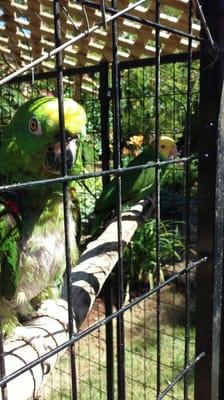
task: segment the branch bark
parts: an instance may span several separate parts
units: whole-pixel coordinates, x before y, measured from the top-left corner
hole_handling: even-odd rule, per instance
[[[23,327],[17,327],[14,332],[13,336],[7,339],[4,345],[5,364],[6,376],[14,373],[21,368],[62,344],[68,339],[68,317],[67,304],[66,300],[61,299],[56,302],[49,300],[43,303],[38,312],[38,316],[25,324]],[[110,223],[99,237],[95,240],[89,243],[86,249],[82,254],[78,263],[72,272],[72,304],[74,315],[74,326],[77,331],[91,309],[97,296],[101,290],[104,283],[112,271],[118,260],[117,241],[117,221],[115,220]],[[7,383],[8,400],[21,400],[34,399],[50,371],[54,366],[57,359],[61,354],[60,352],[35,366]],[[138,203],[127,212],[122,213],[122,238],[124,246],[129,243],[135,231],[140,223],[151,214],[154,206],[153,201],[148,199]],[[4,396],[0,396],[0,400],[4,400]],[[63,291],[63,297],[65,297],[65,291]]]

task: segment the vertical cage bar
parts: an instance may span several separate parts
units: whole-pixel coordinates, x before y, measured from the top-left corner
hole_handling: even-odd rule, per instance
[[[118,35],[117,22],[115,19],[112,23],[112,51],[113,55],[112,68],[112,88],[113,110],[114,147],[115,148],[114,157],[114,164],[115,168],[121,168],[121,150],[120,143],[121,145],[120,122],[120,79],[118,55]],[[123,271],[123,256],[122,235],[121,212],[122,207],[121,188],[121,176],[116,176],[116,188],[117,192],[116,201],[116,209],[118,232],[118,261],[116,271],[117,293],[117,307],[121,308],[123,302],[124,294]],[[124,331],[124,318],[122,313],[117,318],[117,368],[118,390],[118,398],[124,400],[125,400],[125,364]],[[112,7],[117,8],[117,0],[112,0]]]
[[[212,366],[211,399],[223,399],[222,394],[220,397],[219,389],[223,392],[223,388],[219,388],[220,383],[223,387],[223,379],[221,373],[221,366],[220,362],[222,356],[221,352],[222,350],[221,345],[222,323],[221,325],[222,317],[223,287],[223,265],[224,257],[223,259],[224,247],[223,241],[224,225],[224,201],[223,197],[224,179],[224,167],[223,169],[224,161],[224,86],[223,84],[219,121],[217,143],[217,157],[216,180],[216,191],[215,208],[216,212],[215,219],[215,237],[214,237],[216,248],[214,255],[214,283],[213,306],[213,315],[212,338]]]
[[[190,164],[190,160],[184,164],[184,220],[185,224],[184,228],[185,244],[185,267],[187,267],[189,263],[190,239],[191,230],[190,229]],[[192,95],[192,84],[191,80],[192,68],[192,40],[193,39],[189,38],[188,43],[188,50],[187,73],[187,97],[186,128],[184,142],[184,156],[188,157],[190,153],[190,141],[191,137],[190,133],[191,125],[191,117]],[[190,330],[190,273],[186,271],[185,278],[185,345],[184,364],[184,368],[186,368],[189,362],[189,352]],[[192,0],[189,1],[188,20],[188,31],[191,35],[192,31],[192,15],[193,11],[192,6]],[[187,400],[188,398],[188,380],[189,375],[187,372],[184,376],[184,399]]]
[[[101,132],[102,154],[102,170],[109,170],[110,166],[110,159],[109,136],[109,103],[110,103],[108,83],[108,77],[109,71],[107,63],[102,63],[100,67],[100,91],[99,96],[100,94],[101,116]],[[102,176],[103,186],[109,182],[109,176]]]
[[[110,166],[110,159],[109,136],[109,106],[110,100],[109,96],[108,77],[109,71],[107,63],[102,63],[100,70],[100,91],[101,113],[101,132],[102,154],[102,170],[109,170]],[[114,400],[114,359],[113,336],[113,320],[108,321],[105,327],[106,333],[106,362],[107,366],[106,370],[107,382],[107,400]],[[113,309],[113,300],[112,279],[109,277],[107,280],[105,290],[105,312],[106,316],[112,315]],[[103,187],[109,182],[110,176],[105,176],[102,178],[103,182]]]
[[[219,190],[220,200],[223,208],[223,190],[224,184],[222,180],[224,179],[222,175],[223,171],[223,162],[224,148],[223,130],[224,118],[223,114],[224,106],[224,87],[222,90],[222,97],[220,109],[219,134],[217,146],[217,150],[219,155],[218,163],[219,167],[217,173],[217,186],[219,186]],[[224,300],[223,292],[224,288],[223,277],[222,275],[222,283],[221,292],[222,296],[221,325],[221,343],[219,343],[220,348],[219,355],[220,353],[219,374],[219,380],[218,384],[219,388],[219,398],[222,399],[224,398],[224,384],[222,379],[224,371],[224,312],[223,314]],[[220,1],[219,18],[219,29],[220,27],[219,36],[219,44],[222,49],[224,48],[224,34],[223,30],[224,24],[224,3]],[[221,258],[218,265],[219,265],[220,273],[222,274],[224,261],[223,256],[224,251],[222,250],[218,253]],[[223,55],[220,60],[221,64],[222,78],[223,80],[224,62]],[[220,288],[217,298],[217,304],[220,300]],[[218,239],[222,241],[220,243],[223,247],[223,238],[221,237]],[[220,216],[220,222],[224,223]],[[220,228],[224,231],[221,224]],[[219,279],[219,274],[217,274],[217,278]],[[220,319],[216,322],[220,323]],[[222,218],[224,218],[224,216],[222,213]],[[218,303],[217,305],[219,308],[220,306]],[[216,207],[219,207],[218,203]]]
[[[5,364],[4,351],[4,347],[2,329],[2,321],[0,317],[0,379],[4,378],[6,374]],[[7,389],[7,385],[3,385],[2,387],[1,385],[1,399],[3,400],[7,400],[8,398]]]
[[[223,272],[224,258],[224,205],[223,197],[224,179],[224,171],[223,167],[224,163],[224,60],[223,53],[219,60],[220,64],[220,78],[222,82],[222,92],[219,113],[218,135],[217,142],[217,159],[216,182],[216,199],[215,210],[219,210],[216,213],[216,225],[217,227],[215,241],[216,239],[216,246],[214,276],[214,290],[213,313],[213,341],[212,352],[213,356],[212,361],[212,366],[214,373],[214,377],[212,380],[212,386],[211,391],[212,400],[217,397],[220,399],[224,399],[224,385],[223,381],[224,365],[224,317],[223,313],[224,305],[224,298],[223,294],[224,286]],[[223,50],[224,46],[224,3],[220,0],[219,3],[217,24],[219,29],[218,36],[218,44]]]
[[[155,41],[156,49],[155,72],[155,132],[156,154],[156,159],[158,163],[159,159],[159,151],[160,129],[160,29],[158,26],[156,29],[156,36]],[[160,281],[160,168],[156,167],[155,171],[156,213],[156,279],[156,285],[159,285]],[[157,395],[158,397],[161,389],[161,335],[160,316],[161,298],[159,289],[156,294],[156,319],[157,341],[157,387],[156,389]],[[159,24],[160,22],[160,0],[156,0],[156,23]]]
[[[106,370],[107,382],[107,400],[113,400],[114,398],[114,352],[113,341],[114,337],[113,332],[113,321],[111,320],[106,323],[106,363],[107,366]],[[107,281],[105,289],[106,294],[105,295],[105,312],[106,316],[108,316],[112,314],[113,310],[113,293],[112,280],[109,278]]]
[[[66,270],[67,286],[68,315],[69,325],[69,337],[71,338],[74,332],[73,322],[71,282],[71,267],[72,269],[71,260],[70,248],[69,227],[69,215],[68,204],[69,200],[68,195],[68,184],[65,182],[63,182],[63,197],[64,219],[65,243]],[[65,144],[66,136],[65,131],[64,108],[64,101],[63,96],[64,92],[63,83],[63,63],[62,52],[58,52],[56,55],[56,67],[57,89],[58,105],[59,119],[60,135],[62,159],[62,172],[63,176],[67,175],[66,153]],[[57,47],[61,45],[61,32],[60,9],[60,0],[54,0],[53,3],[54,20],[55,36],[55,43]],[[72,400],[77,400],[77,389],[76,370],[75,359],[74,346],[70,346],[71,379],[72,395]]]
[[[223,272],[223,263],[219,253],[224,251],[219,248],[218,237],[222,237],[222,247],[223,245],[223,224],[221,223],[223,216],[223,195],[222,198],[222,207],[216,208],[217,201],[220,201],[220,193],[217,193],[218,188],[215,184],[215,175],[219,176],[219,161],[220,153],[217,153],[217,145],[218,118],[220,103],[221,90],[223,83],[223,79],[220,60],[214,61],[209,44],[206,39],[206,33],[202,31],[204,40],[201,44],[201,64],[200,87],[200,125],[198,145],[200,158],[199,163],[198,206],[198,246],[199,258],[203,255],[208,256],[208,261],[197,269],[196,314],[196,351],[198,355],[201,351],[205,351],[205,356],[195,368],[195,400],[218,400],[217,373],[219,374],[220,369],[219,365],[215,365],[214,359],[215,353],[219,359],[220,343],[220,329],[215,330],[215,319],[220,320],[221,308],[218,289]],[[216,43],[220,43],[219,35],[223,34],[223,27],[220,26],[220,0],[203,0],[202,5],[208,26]],[[219,137],[218,143],[221,144]],[[218,150],[222,150],[219,146]]]
[[[176,293],[175,286],[173,286],[172,289],[172,337],[173,335],[172,342],[172,380],[174,380],[176,371],[175,370],[175,346],[176,342],[175,337],[175,305]],[[176,85],[176,64],[174,63],[172,67],[172,81],[173,88],[172,86],[173,98],[173,126],[174,138],[176,141],[176,103],[177,99],[176,98],[177,94]],[[173,218],[172,221],[173,236],[172,240],[173,242],[172,249],[172,273],[175,273],[176,266],[175,255],[175,221]],[[172,208],[175,209],[176,205],[175,192],[175,188],[173,188],[172,191]],[[173,166],[172,169],[172,180],[174,183],[175,175],[175,166]],[[172,400],[174,399],[174,390],[172,390],[171,394],[172,396]]]

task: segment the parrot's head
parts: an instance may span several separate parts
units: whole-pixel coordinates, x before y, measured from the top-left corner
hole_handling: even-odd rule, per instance
[[[162,158],[166,160],[176,158],[178,154],[177,147],[175,141],[171,138],[167,136],[162,135],[160,138],[159,143],[159,153],[161,157]],[[155,142],[153,142],[153,146],[155,147]]]
[[[30,100],[22,105],[17,111],[8,126],[4,135],[1,147],[4,159],[4,153],[6,157],[3,163],[9,163],[11,175],[16,179],[39,179],[61,173],[62,165],[62,158],[60,140],[60,133],[58,107],[58,102],[57,98],[44,96]],[[86,115],[84,109],[78,103],[71,99],[64,99],[64,119],[66,140],[65,141],[65,157],[68,171],[70,171],[75,163],[80,135],[84,134],[86,123]],[[10,170],[4,164],[4,170]]]

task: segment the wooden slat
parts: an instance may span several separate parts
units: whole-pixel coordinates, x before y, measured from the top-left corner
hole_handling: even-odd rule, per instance
[[[0,21],[1,25],[0,54],[8,60],[5,64],[1,62],[1,76],[9,72],[9,64],[11,70],[16,68],[32,59],[38,58],[44,51],[48,51],[54,48],[54,30],[52,0],[28,0],[25,6],[18,3],[14,0],[2,0],[0,8],[6,9],[4,15],[0,15]],[[106,61],[111,62],[112,58],[111,27],[108,23],[106,34],[102,29],[83,39],[78,43],[64,50],[63,54],[66,68],[73,63],[78,66],[96,64],[100,61]],[[154,55],[154,50],[144,48],[149,41],[155,41],[154,28],[118,18],[118,29],[120,37],[118,42],[120,59],[130,60]],[[181,0],[163,0],[161,7],[161,24],[186,32],[188,24],[188,2]],[[62,40],[63,42],[87,29],[87,24],[82,8],[79,4],[69,0],[62,0],[61,4],[65,7],[70,16],[78,27],[78,32],[74,27],[63,11],[61,12],[62,32]],[[168,54],[187,50],[187,46],[181,42],[181,36],[170,33],[169,38],[164,37],[161,31],[161,40],[162,52]],[[131,11],[132,15],[155,21],[155,1],[151,1],[147,7],[143,6]],[[102,18],[99,10],[86,7],[86,11],[90,27],[100,22]],[[36,69],[43,71],[53,68],[54,63],[46,61]],[[123,9],[129,5],[130,0],[119,0],[117,9]],[[194,30],[195,35],[199,34],[196,26]],[[110,7],[111,3],[107,0],[106,5]],[[124,40],[129,36],[133,41]]]

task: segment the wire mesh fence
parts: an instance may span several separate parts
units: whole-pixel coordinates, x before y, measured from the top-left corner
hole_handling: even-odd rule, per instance
[[[1,338],[2,346],[0,361],[2,400],[15,398],[17,384],[29,375],[31,389],[18,398],[51,399],[120,399],[171,399],[175,400],[201,398],[199,378],[194,376],[207,354],[206,348],[198,345],[201,330],[200,325],[202,267],[208,264],[208,255],[198,244],[203,236],[198,198],[203,194],[199,164],[209,158],[207,151],[201,149],[200,117],[201,69],[198,54],[193,52],[195,41],[202,41],[193,32],[195,2],[189,1],[185,28],[176,30],[162,23],[162,3],[155,1],[153,19],[139,18],[137,10],[144,1],[128,4],[124,10],[117,11],[117,2],[113,0],[105,10],[110,16],[99,24],[111,24],[110,38],[111,64],[106,63],[80,68],[64,69],[63,50],[99,29],[95,25],[76,35],[68,42],[63,42],[63,14],[72,19],[65,5],[58,0],[54,0],[52,10],[54,18],[55,49],[1,80],[0,85],[1,116],[1,147],[4,147],[5,126],[23,103],[40,96],[57,97],[57,129],[57,150],[60,146],[60,172],[56,177],[40,174],[24,176],[24,181],[7,174],[1,178],[0,197],[0,217],[4,219],[6,205],[11,216],[17,221],[16,205],[22,205],[22,242],[27,240],[26,235],[31,233],[24,228],[30,215],[24,197],[32,198],[36,210],[34,227],[43,211],[38,200],[45,188],[56,188],[49,196],[60,196],[60,225],[59,234],[62,238],[64,272],[57,284],[67,302],[56,306],[63,308],[62,316],[56,311],[41,309],[30,321],[19,313],[20,323],[25,323],[24,330],[15,334],[13,341],[24,341],[18,348],[8,347],[4,329]],[[119,60],[120,31],[118,22],[120,17],[155,29],[151,42],[155,57],[123,62]],[[74,169],[69,174],[67,146],[70,142],[68,135],[66,101],[68,97],[83,105],[87,116],[86,132],[80,137]],[[71,193],[75,193],[81,216],[80,249],[81,256],[76,269],[73,260],[73,223],[71,219]],[[163,32],[182,37],[187,43],[188,53],[161,56]],[[51,72],[21,75],[50,57],[55,57],[55,70]],[[179,154],[170,154],[162,157],[164,142],[171,139]],[[99,4],[84,0],[79,2],[87,16],[94,7],[105,6],[104,1]],[[29,361],[17,351],[25,346],[36,353]],[[41,322],[43,317],[50,317],[59,325],[52,330]],[[19,367],[12,368],[7,359],[11,356],[20,361]],[[1,279],[3,282],[4,258],[1,250]],[[30,338],[25,330],[35,327],[35,335]],[[31,297],[35,309],[45,298],[37,301]],[[52,339],[51,344],[41,344],[42,337],[47,340]],[[151,148],[150,157],[145,157],[145,148]],[[56,243],[55,258],[62,248]],[[38,254],[42,256],[40,244],[36,243]],[[46,297],[52,299],[52,292],[47,290]],[[213,317],[210,309],[209,327]],[[25,162],[26,153],[20,152]],[[96,224],[101,212],[102,220]],[[41,376],[35,375],[39,367]],[[2,325],[5,317],[1,312]],[[51,142],[48,152],[54,147]]]

